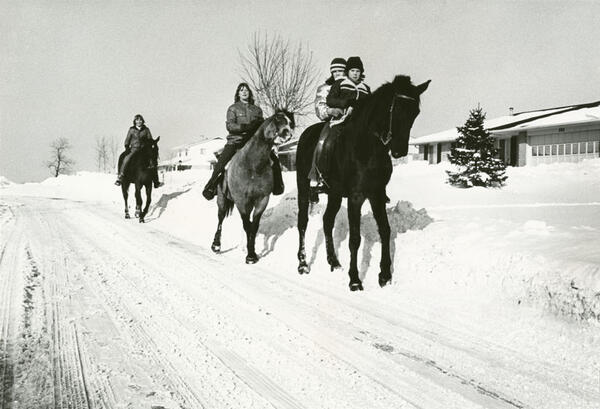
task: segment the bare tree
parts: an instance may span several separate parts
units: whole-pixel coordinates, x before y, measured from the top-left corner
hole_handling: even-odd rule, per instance
[[[107,172],[107,169],[109,161],[109,153],[108,138],[105,136],[100,137],[96,137],[95,154],[96,154],[97,170],[103,172]]]
[[[266,34],[255,33],[245,53],[238,51],[241,69],[243,73],[244,81],[248,82],[254,90],[257,102],[268,116],[278,109],[285,109],[297,115],[305,115],[309,112],[314,100],[313,92],[318,79],[312,53],[307,46],[300,43],[292,45],[289,40],[285,40],[279,35],[270,36]]]
[[[71,170],[71,166],[76,162],[68,157],[68,152],[72,147],[68,139],[63,137],[60,137],[53,141],[50,146],[51,150],[50,159],[46,162],[47,167],[51,170],[54,176],[57,177],[61,174],[65,174]]]
[[[109,163],[110,167],[113,171],[117,172],[117,166],[118,160],[120,153],[120,146],[121,146],[117,139],[113,136],[112,136],[110,140],[108,148],[109,148]]]

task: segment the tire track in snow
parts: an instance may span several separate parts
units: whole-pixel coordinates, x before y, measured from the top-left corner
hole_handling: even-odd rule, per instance
[[[425,385],[417,385],[424,379],[409,380],[412,374],[401,380],[394,378],[384,382],[380,380],[386,378],[386,373],[392,373],[399,368],[390,364],[389,360],[376,357],[369,351],[362,355],[358,354],[354,344],[346,342],[346,334],[342,335],[306,323],[289,314],[283,321],[311,340],[315,340],[330,353],[367,376],[373,381],[397,396],[404,401],[411,402],[413,406],[420,407],[419,400],[426,401],[426,407],[436,407],[445,408],[449,407],[447,403],[439,403],[448,401],[449,390],[445,388],[433,397],[429,397],[436,386],[425,381]],[[271,310],[278,311],[277,316],[287,309],[285,304],[288,300],[281,298],[281,294],[272,287],[268,292],[263,288],[258,290],[257,299],[253,303],[260,303],[260,298],[264,297],[269,299],[280,298],[281,303],[277,306],[271,306]],[[249,299],[248,294],[241,294],[238,289],[220,279],[219,284],[224,286],[237,297]],[[496,404],[492,401],[487,401],[487,407],[509,407]],[[227,266],[220,266],[219,269],[227,268]],[[387,369],[382,371],[379,366]],[[196,258],[193,263],[199,263]],[[347,358],[352,356],[354,360]],[[376,365],[371,361],[377,361]],[[323,340],[330,340],[328,343]]]
[[[125,317],[131,317],[127,325],[136,334],[135,338],[143,345],[144,350],[148,351],[158,366],[172,369],[168,378],[174,381],[173,390],[181,394],[181,403],[190,408],[203,407],[212,407],[205,400],[201,398],[187,382],[177,374],[195,369],[194,361],[202,361],[206,357],[188,350],[183,364],[176,365],[162,352],[170,346],[160,342],[149,334],[161,334],[161,326],[146,318],[136,310],[136,305],[143,304],[145,310],[152,308],[154,317],[159,318],[160,312],[164,312],[166,308],[152,303],[152,294],[145,293],[138,291],[140,285],[133,282],[117,269],[112,274],[110,278],[98,269],[94,274],[99,276],[99,282],[104,284],[103,288],[97,288],[104,293],[106,303],[110,304],[112,310],[118,311]],[[237,377],[241,380],[252,390],[262,396],[278,408],[297,409],[304,409],[303,405],[258,370],[249,365],[243,358],[222,346],[214,339],[205,342],[194,340],[198,344],[202,344],[202,348],[219,360]],[[171,338],[169,342],[177,349],[182,350],[190,343],[194,342],[192,333],[187,337],[180,331],[178,335],[184,339]],[[182,317],[174,317],[182,323],[182,330],[184,323]],[[88,250],[95,243],[87,242]],[[85,238],[76,245],[80,246],[87,239]],[[131,266],[124,266],[123,269],[131,270]],[[169,337],[163,332],[161,338]],[[103,259],[111,257],[105,253]],[[82,254],[89,254],[85,249]]]
[[[13,345],[14,335],[13,323],[16,322],[14,316],[16,308],[14,297],[14,288],[16,284],[15,278],[17,262],[17,252],[16,243],[18,240],[15,233],[14,218],[14,219],[3,224],[2,245],[0,256],[0,342],[1,349],[0,352],[0,408],[3,409],[7,408],[11,401],[13,383],[14,379],[13,368]],[[5,225],[10,223],[10,229]]]
[[[321,291],[304,284],[295,277],[293,279],[280,276],[272,277],[268,271],[259,267],[249,268],[225,258],[218,258],[207,252],[199,252],[197,248],[183,244],[181,250],[174,250],[160,263],[155,268],[161,268],[169,262],[173,263],[164,271],[176,271],[181,268],[186,269],[184,277],[190,278],[189,288],[178,288],[184,294],[193,294],[198,288],[197,279],[187,272],[193,269],[206,272],[204,279],[218,284],[210,288],[219,290],[212,296],[229,298],[236,297],[247,300],[247,304],[266,305],[274,317],[300,334],[333,353],[341,361],[348,362],[356,352],[358,346],[347,339],[361,330],[360,322],[348,324],[354,314],[362,319],[386,321],[392,327],[396,329],[401,328],[433,342],[448,342],[450,351],[468,347],[469,342],[449,342],[434,331],[424,331],[424,327],[411,326],[404,320],[408,315],[403,310],[401,315],[394,317],[379,304],[368,308],[361,307],[361,298],[355,297],[350,300],[346,297],[339,295],[339,289],[328,287],[332,292]],[[390,359],[388,352],[377,349],[376,353],[368,352],[378,342],[385,350],[385,345],[393,345],[395,350],[409,355],[414,351],[397,349],[396,339],[400,342],[404,339],[384,330],[378,334],[377,340],[368,340],[365,348],[360,350],[359,363],[354,366],[375,381],[381,373],[386,373],[386,367],[397,371],[406,366],[406,362],[397,362],[393,365],[385,361]],[[166,235],[155,235],[155,239],[148,238],[137,225],[129,230],[106,218],[106,214],[101,217],[95,217],[96,221],[107,226],[98,229],[104,238],[97,242],[104,246],[111,238],[109,232],[113,231],[126,236],[135,244],[127,248],[119,257],[136,246],[144,248],[135,252],[137,258],[161,249],[159,244],[164,245]],[[326,308],[331,308],[335,311],[346,309],[350,311],[339,317],[331,317],[334,313],[324,318],[326,323],[331,323],[332,328],[327,328],[301,320],[287,311],[289,302],[298,303],[301,310],[295,315],[303,315],[316,311],[315,306],[309,304],[316,299]],[[121,297],[127,298],[127,291],[136,290],[135,283],[127,282],[124,272],[118,282],[112,283],[110,291],[115,291],[115,283],[126,283],[125,288],[120,293],[110,293],[109,297],[115,298],[117,294]],[[238,359],[242,359],[239,355],[231,357],[219,352],[219,347],[208,343],[208,347],[215,356],[221,355],[224,361],[228,361],[230,366],[235,366]],[[144,321],[144,314],[140,311],[144,307],[136,307],[128,301],[127,308],[133,309],[124,316],[135,316],[143,326],[152,325]],[[425,355],[416,355],[411,358],[405,356],[405,361],[424,361],[416,366],[427,367]],[[136,296],[148,300],[152,298],[151,287],[138,291]],[[443,389],[435,385],[431,390],[425,389],[422,393],[430,392],[434,400]],[[481,360],[491,355],[483,353],[487,344],[480,341],[478,348]],[[395,391],[402,391],[403,387],[398,381],[392,381],[391,386]],[[383,362],[383,370],[376,367],[368,367],[374,363]],[[285,299],[289,289],[295,294],[294,299]],[[426,407],[446,407],[439,404],[426,402]],[[84,217],[93,217],[89,211],[79,209]],[[168,291],[173,293],[174,282],[162,281],[170,285]],[[347,348],[338,346],[340,340],[347,343]],[[159,308],[158,302],[154,300],[152,309]],[[417,400],[424,400],[419,391],[416,395]],[[408,321],[422,319],[417,314]],[[157,337],[156,332],[148,335],[151,339]],[[70,226],[75,230],[81,230],[82,226]],[[245,273],[253,274],[252,278],[244,277]],[[67,233],[65,226],[61,226],[62,232]],[[70,251],[77,248],[73,242]],[[178,320],[183,320],[180,316],[172,315]],[[191,323],[196,324],[197,320],[194,316]],[[164,343],[157,350],[164,350]],[[406,388],[415,388],[410,383]],[[235,275],[227,270],[235,270]],[[449,385],[451,390],[457,385]],[[362,296],[363,303],[368,299]],[[406,377],[414,376],[407,372]],[[163,274],[168,280],[169,274]],[[331,340],[322,340],[331,336]],[[247,376],[240,373],[240,378]],[[533,371],[536,366],[530,365]],[[497,348],[495,352],[503,352]],[[385,388],[390,386],[384,382]],[[77,220],[78,225],[83,220]],[[392,313],[399,312],[397,308]],[[455,384],[461,384],[458,379]],[[210,267],[206,269],[206,262]],[[446,331],[444,336],[450,335]],[[424,380],[431,383],[431,379]],[[215,271],[206,271],[211,268]],[[465,355],[470,352],[465,350]],[[414,390],[409,394],[415,394]],[[176,260],[181,257],[182,261]],[[464,338],[469,336],[465,333]]]
[[[302,407],[302,405],[295,401],[289,394],[285,394],[281,388],[246,363],[245,360],[237,358],[233,355],[220,353],[224,348],[214,345],[214,339],[210,340],[213,341],[208,343],[210,351],[229,366],[233,366],[232,370],[239,376],[246,374],[250,374],[252,376],[245,376],[243,381],[251,386],[258,392],[270,401],[276,402],[276,407]],[[145,285],[130,283],[128,284],[121,281],[110,285],[110,288],[124,288],[126,292],[129,292],[129,298],[134,298],[130,291],[136,292]],[[92,228],[95,232],[95,240],[102,242],[105,241],[99,237],[105,233],[100,229]],[[172,270],[179,270],[180,262],[169,259],[169,265]],[[119,250],[129,255],[131,249],[127,245],[128,240],[125,237],[124,244],[128,248]],[[127,266],[128,275],[132,275],[132,271],[142,267]],[[213,298],[218,299],[222,296],[227,297],[227,294],[212,294]],[[222,292],[228,293],[230,298],[232,293],[226,286]],[[142,246],[138,243],[134,245],[137,248],[147,248],[147,243]],[[103,220],[103,226],[111,222]],[[150,299],[152,294],[148,294],[145,299]],[[78,240],[77,244],[81,244],[84,240]],[[238,294],[233,293],[233,297],[238,298]],[[140,253],[140,260],[144,255]],[[186,321],[181,319],[182,325]],[[118,298],[116,295],[110,298]],[[148,308],[148,304],[145,304],[145,308]],[[78,251],[85,253],[85,250]],[[87,230],[92,226],[87,226]],[[90,247],[94,243],[89,243]],[[154,268],[160,268],[158,265]],[[202,325],[197,323],[193,325]],[[258,379],[262,381],[257,383]],[[120,226],[119,229],[124,229]],[[110,233],[107,238],[110,237]],[[198,277],[196,276],[196,282]],[[148,277],[148,280],[152,278]]]

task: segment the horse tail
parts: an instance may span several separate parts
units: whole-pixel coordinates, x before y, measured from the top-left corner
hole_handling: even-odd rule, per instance
[[[231,215],[233,211],[234,207],[234,202],[226,197],[224,199],[225,216],[227,217]]]

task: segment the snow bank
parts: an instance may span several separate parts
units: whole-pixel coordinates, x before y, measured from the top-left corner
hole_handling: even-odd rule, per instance
[[[9,186],[14,185],[14,182],[10,181],[10,180],[3,176],[0,176],[0,188],[6,187]]]
[[[531,308],[589,322],[600,322],[600,252],[596,249],[600,236],[600,159],[580,162],[507,169],[508,180],[505,187],[498,189],[473,188],[460,190],[445,183],[448,164],[429,165],[419,160],[396,166],[387,191],[393,202],[387,207],[391,228],[394,281],[389,290],[401,297],[417,296],[421,302],[439,306],[455,306],[461,310],[495,308]],[[155,227],[199,245],[209,247],[216,227],[216,203],[205,201],[201,194],[202,188],[209,175],[209,171],[196,170],[164,174],[165,187],[155,190],[153,204],[146,221]],[[286,194],[272,197],[261,223],[256,248],[264,267],[296,274],[297,252],[295,173],[285,173]],[[121,215],[122,201],[120,189],[113,185],[114,175],[80,172],[75,175],[48,179],[38,184],[12,185],[3,190],[3,194],[29,195],[106,203]],[[326,196],[321,196],[322,202],[312,207],[306,239],[307,256],[312,269],[310,280],[338,280],[341,288],[347,285],[346,271],[332,275],[326,262],[321,220]],[[359,265],[366,291],[381,291],[377,285],[380,251],[378,231],[367,203],[363,208]],[[223,256],[237,258],[242,264],[245,253],[245,235],[236,211],[225,223],[222,242]],[[349,259],[347,209],[343,205],[335,221],[334,244],[342,265],[347,268]]]

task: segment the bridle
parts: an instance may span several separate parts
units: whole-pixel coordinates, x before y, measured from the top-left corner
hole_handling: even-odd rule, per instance
[[[392,139],[393,112],[397,98],[410,100],[412,101],[416,101],[416,99],[412,97],[402,94],[394,94],[391,106],[389,112],[389,122],[388,131],[383,138],[379,133],[378,136],[380,140],[386,147]]]

